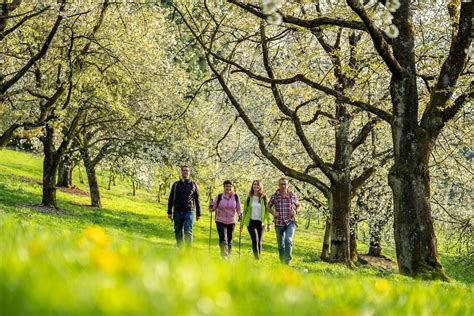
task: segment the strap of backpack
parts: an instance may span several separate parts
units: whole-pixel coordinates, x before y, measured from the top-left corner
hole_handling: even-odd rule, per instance
[[[174,187],[173,190],[174,188],[173,203],[173,207],[174,207],[176,199],[176,190],[177,190],[176,188],[178,184],[179,181],[177,181],[174,183]]]
[[[222,198],[222,194],[218,194],[217,199],[217,203],[216,207],[217,209],[219,205]]]

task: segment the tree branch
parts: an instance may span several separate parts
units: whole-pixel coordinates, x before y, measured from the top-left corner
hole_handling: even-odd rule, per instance
[[[431,119],[436,112],[440,112],[446,106],[454,91],[455,86],[467,59],[467,51],[472,43],[472,39],[474,2],[472,1],[466,2],[462,0],[460,9],[458,32],[456,37],[452,40],[449,53],[445,61],[442,66],[437,82],[431,93],[430,100],[423,115],[421,123],[425,128],[429,128]],[[461,107],[455,107],[463,104],[455,101],[455,106],[447,108],[442,118],[451,119],[455,114]],[[440,124],[433,126],[435,129],[439,128]],[[470,88],[472,92],[472,81]]]
[[[366,123],[355,138],[351,141],[352,149],[354,150],[362,144],[364,143],[369,134],[377,123],[381,121],[377,118],[373,118],[373,119]]]
[[[13,32],[18,28],[24,23],[28,20],[48,10],[52,6],[47,6],[39,11],[29,15],[24,16],[19,22],[12,27],[4,31],[0,34],[0,41],[2,41],[8,34]]]
[[[370,167],[370,168],[364,170],[358,177],[354,178],[351,182],[351,196],[355,196],[354,195],[360,187],[364,184],[366,180],[370,178],[375,171],[375,169],[374,167]]]
[[[382,58],[389,69],[394,76],[398,78],[401,78],[404,72],[401,66],[395,58],[392,53],[390,46],[385,39],[382,31],[378,29],[368,15],[362,4],[357,0],[345,0],[351,8],[361,19],[365,25],[371,37],[376,50]]]
[[[310,29],[318,27],[330,25],[331,26],[336,26],[358,30],[367,31],[367,29],[365,25],[359,21],[345,20],[347,19],[328,17],[320,17],[309,20],[301,19],[290,15],[282,14],[279,10],[279,12],[282,17],[282,22]],[[266,21],[267,17],[260,7],[249,4],[242,3],[241,1],[235,0],[227,0],[231,3],[260,18]]]
[[[24,76],[27,71],[40,59],[45,55],[48,50],[51,43],[56,33],[63,18],[62,14],[65,6],[66,0],[62,0],[60,6],[59,13],[53,26],[51,30],[42,47],[38,53],[31,58],[29,60],[15,75],[4,83],[0,84],[0,95],[4,94],[9,88],[17,82],[20,78]]]

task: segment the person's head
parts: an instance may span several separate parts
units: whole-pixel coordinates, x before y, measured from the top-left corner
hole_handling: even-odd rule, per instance
[[[230,180],[225,180],[223,183],[224,189],[224,193],[229,193],[233,192],[233,182]]]
[[[289,187],[288,179],[284,177],[282,177],[279,179],[278,190],[282,193],[287,193],[288,191],[288,185]]]
[[[189,179],[190,175],[190,167],[186,165],[182,165],[184,166],[181,166],[181,175],[183,179]]]
[[[251,188],[249,192],[249,196],[256,196],[260,197],[265,194],[264,193],[263,188],[263,184],[261,180],[254,180],[252,183]]]

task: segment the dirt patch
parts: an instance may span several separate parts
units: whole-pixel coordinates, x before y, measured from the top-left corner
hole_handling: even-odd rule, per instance
[[[48,214],[52,214],[61,216],[65,215],[69,215],[72,214],[68,211],[64,209],[57,208],[44,206],[43,205],[27,204],[20,204],[16,207],[30,209],[41,213]]]
[[[42,185],[42,180],[38,180],[30,177],[20,176],[18,176],[17,179],[23,182],[29,183],[32,184]]]
[[[89,193],[83,190],[82,190],[76,186],[72,186],[71,188],[59,187],[56,188],[62,192],[74,195],[83,196],[89,196]],[[23,182],[34,184],[41,185],[43,184],[42,180],[40,180],[28,177],[22,176],[18,176],[17,179]]]
[[[364,254],[360,254],[359,256],[362,260],[366,261],[368,265],[378,270],[386,272],[397,272],[398,270],[398,264],[391,259],[386,257],[375,257]]]
[[[72,188],[58,187],[56,188],[62,192],[75,195],[82,196],[89,196],[89,193],[75,186],[70,187]]]
[[[89,204],[80,203],[76,202],[71,202],[72,205],[83,207],[85,208],[98,209],[97,207],[93,206],[92,206]]]

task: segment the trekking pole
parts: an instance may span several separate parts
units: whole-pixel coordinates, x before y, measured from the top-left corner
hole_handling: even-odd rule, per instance
[[[240,222],[239,237],[239,249],[238,254],[239,252],[239,257],[240,259],[241,251],[241,240],[243,225],[243,220],[241,217]]]
[[[210,254],[211,251],[211,241],[212,229],[213,209],[212,209],[213,207],[211,195],[209,193],[210,204],[209,202],[210,218],[209,235],[209,243],[208,248]]]
[[[212,227],[212,223],[213,213],[211,210],[210,214],[211,212],[210,217],[210,221],[209,236],[209,254],[211,250],[211,241]]]

